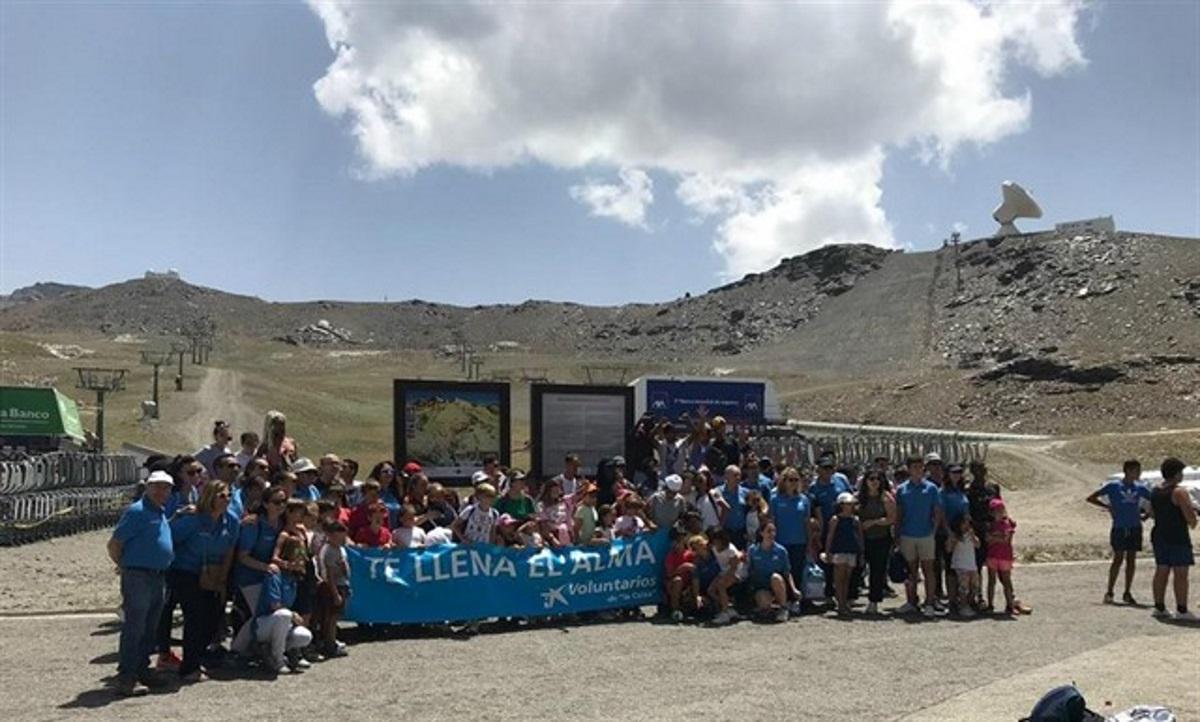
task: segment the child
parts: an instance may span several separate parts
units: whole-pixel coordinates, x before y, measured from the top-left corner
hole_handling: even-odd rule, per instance
[[[718,574],[707,587],[708,594],[715,600],[718,611],[713,620],[714,624],[721,625],[729,623],[740,617],[732,606],[730,596],[731,590],[745,578],[745,568],[742,555],[732,543],[728,531],[719,528],[710,531],[709,537],[712,556],[716,562]]]
[[[754,541],[758,539],[758,533],[762,523],[770,514],[769,506],[759,489],[755,488],[747,493],[745,502],[747,510],[746,515],[746,540]]]
[[[421,526],[427,533],[438,527],[450,527],[457,516],[456,507],[451,503],[446,489],[440,483],[434,482],[428,487],[427,500],[427,509]]]
[[[599,507],[598,512],[599,522],[594,535],[588,543],[597,545],[610,544],[614,539],[613,528],[616,522],[617,515],[615,510],[612,505],[604,504]]]
[[[1014,555],[1012,542],[1016,526],[1015,521],[1008,517],[1004,501],[998,497],[988,502],[992,518],[987,536],[988,598],[988,610],[994,609],[994,595],[996,579],[999,576],[1004,592],[1006,603],[1005,615],[1011,616],[1016,612],[1011,573],[1013,566]]]
[[[536,519],[531,519],[523,523],[519,523],[516,531],[519,544],[522,548],[539,550],[545,548],[546,544],[545,540],[539,530],[540,522]]]
[[[596,508],[598,497],[598,487],[593,483],[589,482],[578,490],[579,503],[574,513],[574,539],[577,544],[585,545],[591,543],[595,535],[599,519]]]
[[[386,524],[389,512],[385,504],[376,501],[367,508],[368,524],[357,529],[353,536],[353,540],[356,545],[373,548],[386,548],[391,546],[391,534]]]
[[[494,485],[484,482],[475,487],[474,502],[465,507],[454,522],[452,528],[459,539],[468,544],[498,544],[496,527],[500,516],[499,512],[492,507],[497,495]]]
[[[673,622],[681,622],[684,617],[682,609],[684,590],[691,591],[694,585],[698,585],[698,578],[695,574],[694,553],[687,547],[688,536],[673,528],[670,532],[672,546],[666,557],[665,564],[665,574],[670,617]],[[697,595],[693,593],[693,600]],[[697,603],[697,608],[701,605]]]
[[[290,609],[296,600],[297,573],[285,567],[277,573],[267,574],[253,618],[244,624],[232,644],[233,651],[248,655],[252,642],[256,641],[266,645],[265,658],[269,670],[277,674],[302,669],[300,651],[312,642],[312,634],[302,623],[301,616]],[[293,560],[304,553],[300,541],[293,536],[284,545],[281,551],[283,560]]]
[[[961,616],[969,618],[975,615],[974,605],[979,596],[979,575],[975,563],[975,555],[980,543],[968,514],[963,514],[959,518],[953,531],[947,541],[947,552],[950,556],[950,564],[958,579],[959,594],[958,598],[960,602],[959,609]]]
[[[545,524],[544,530],[551,535],[551,542],[556,545],[569,545],[571,541],[571,531],[570,526],[571,516],[570,507],[562,496],[561,482],[556,479],[551,479],[545,483],[539,501],[539,517]]]
[[[645,504],[642,499],[631,493],[624,501],[624,514],[618,517],[613,528],[614,535],[625,538],[631,538],[646,531],[653,531],[656,527],[646,518]]]
[[[350,593],[350,574],[344,547],[347,540],[347,528],[340,522],[335,520],[326,523],[324,529],[326,541],[317,558],[317,569],[320,582],[318,589],[317,616],[321,639],[321,652],[327,658],[347,656],[346,645],[336,640],[337,624]]]
[[[856,514],[857,498],[849,492],[841,492],[837,498],[837,514],[831,518],[825,548],[829,550],[828,561],[834,567],[834,590],[837,603],[837,614],[844,617],[850,615],[849,596],[850,578],[864,548],[864,542],[861,524]]]
[[[277,539],[274,557],[283,561],[283,568],[294,575],[296,587],[293,593],[293,599],[288,605],[290,609],[301,617],[303,626],[308,626],[315,598],[315,576],[312,571],[308,533],[304,523],[309,513],[309,502],[299,499],[293,498],[288,500],[285,507],[284,526]],[[290,555],[285,555],[284,549],[290,550]]]
[[[413,548],[426,546],[426,533],[421,527],[417,526],[417,517],[416,508],[411,505],[403,505],[400,511],[397,526],[391,533],[391,543],[393,547],[402,548]]]
[[[527,483],[525,475],[521,472],[515,471],[511,475],[507,492],[495,502],[495,508],[501,514],[508,514],[518,521],[523,522],[536,515],[536,505],[534,501],[526,492]]]

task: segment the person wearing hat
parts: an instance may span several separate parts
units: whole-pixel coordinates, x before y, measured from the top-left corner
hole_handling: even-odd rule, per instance
[[[831,519],[825,540],[826,560],[833,568],[834,576],[834,592],[837,603],[837,612],[840,617],[850,615],[849,596],[850,578],[863,552],[864,542],[861,523],[856,515],[857,498],[848,491],[839,494],[836,501],[838,511]]]
[[[948,534],[945,524],[945,515],[942,522],[935,531],[935,548],[934,573],[936,580],[936,590],[935,607],[941,612],[941,600],[946,599],[947,595],[944,583],[944,570],[947,565],[945,551]],[[939,489],[939,503],[940,501],[940,491],[945,483],[945,470],[943,461],[937,452],[931,452],[926,454],[924,458],[925,464],[926,478]]]
[[[527,476],[521,469],[511,469],[509,476],[509,483],[507,491],[497,500],[495,506],[497,511],[502,515],[508,515],[519,522],[523,522],[534,517],[537,512],[536,503],[527,493]]]
[[[149,658],[156,640],[156,632],[164,600],[166,572],[175,558],[170,525],[163,511],[174,485],[171,475],[164,471],[154,471],[147,477],[144,495],[124,511],[107,545],[107,553],[120,570],[123,618],[119,643],[117,676],[114,689],[122,696],[130,696],[165,684],[149,670]]]
[[[829,523],[837,510],[836,500],[840,494],[851,491],[850,486],[843,475],[835,473],[835,462],[833,456],[828,454],[820,457],[817,463],[817,474],[807,493],[813,501],[813,507],[818,511],[821,522],[821,531],[817,538],[819,544],[823,545],[828,536]],[[820,564],[825,574],[825,594],[827,599],[832,599],[834,595],[834,572],[828,562],[822,561]]]
[[[664,480],[664,487],[650,496],[648,503],[648,515],[657,528],[671,528],[687,509],[687,502],[680,493],[683,487],[683,478],[676,474],[670,474]]]
[[[301,457],[292,464],[290,469],[292,473],[296,475],[297,482],[293,497],[307,501],[316,501],[320,499],[321,493],[316,484],[319,474],[317,467],[307,457]]]
[[[958,593],[959,587],[957,576],[951,563],[948,543],[954,529],[958,529],[958,520],[969,513],[969,505],[965,490],[965,485],[962,464],[952,463],[946,467],[946,473],[939,492],[939,503],[943,510],[942,523],[935,535],[936,552],[935,571],[940,573],[939,583],[943,582],[951,613],[956,613],[960,602]]]
[[[906,584],[907,602],[896,611],[901,614],[913,613],[919,610],[929,618],[936,614],[936,579],[934,571],[935,549],[934,533],[941,523],[941,510],[938,487],[925,477],[924,462],[920,456],[908,457],[906,466],[909,478],[898,486],[895,495],[897,522],[900,537],[898,546],[909,567],[909,575]],[[919,573],[924,576],[925,592],[925,606],[920,609],[916,581]]]

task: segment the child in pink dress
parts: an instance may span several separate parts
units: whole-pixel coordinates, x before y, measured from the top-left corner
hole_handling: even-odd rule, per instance
[[[1012,542],[1017,523],[1007,515],[1006,507],[1003,499],[995,498],[990,501],[989,506],[992,518],[987,536],[988,600],[988,608],[993,609],[996,578],[999,578],[1004,590],[1006,605],[1005,614],[1011,616],[1016,612],[1014,592],[1011,577],[1011,572],[1013,568],[1014,554]]]

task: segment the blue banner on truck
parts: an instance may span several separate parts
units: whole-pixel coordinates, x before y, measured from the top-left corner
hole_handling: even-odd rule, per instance
[[[694,417],[703,409],[709,418],[720,415],[730,421],[745,423],[762,423],[765,415],[765,384],[759,382],[660,380],[646,380],[646,410],[657,416],[664,416],[675,422],[684,413]]]

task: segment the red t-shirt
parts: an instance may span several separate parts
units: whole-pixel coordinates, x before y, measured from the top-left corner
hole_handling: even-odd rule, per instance
[[[680,566],[686,563],[692,563],[694,560],[694,553],[690,550],[679,551],[675,549],[671,549],[668,553],[665,561],[666,575],[669,578],[675,576],[677,571]]]
[[[346,524],[351,539],[356,539],[356,535],[361,528],[369,526],[370,522],[370,515],[367,502],[363,502],[354,508],[349,514]],[[389,529],[389,517],[384,513],[382,525],[384,529]]]
[[[357,544],[369,547],[383,547],[388,545],[391,540],[391,534],[386,526],[382,526],[377,530],[373,530],[369,525],[358,529],[353,537],[353,541]]]

